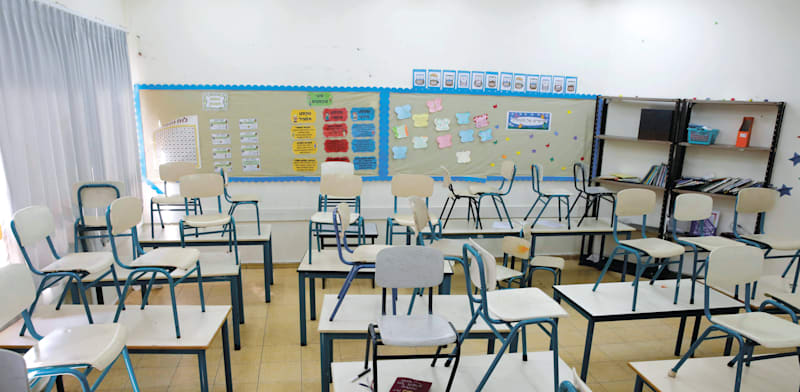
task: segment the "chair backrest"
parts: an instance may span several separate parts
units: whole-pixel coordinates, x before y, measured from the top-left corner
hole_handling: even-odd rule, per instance
[[[586,192],[586,176],[584,167],[582,163],[578,162],[573,164],[573,184],[575,189],[580,192]]]
[[[375,284],[385,288],[421,288],[438,286],[443,281],[443,270],[444,256],[441,251],[433,248],[421,246],[398,246],[381,250],[377,255],[375,267]]]
[[[678,221],[696,221],[708,219],[711,216],[713,204],[713,200],[709,195],[699,194],[681,194],[674,200],[675,206],[674,204],[673,218]]]
[[[354,166],[351,162],[333,161],[328,162],[323,162],[321,165],[321,177],[330,174],[346,174],[353,175],[355,170],[354,171]]]
[[[10,264],[0,269],[0,295],[3,299],[0,303],[0,325],[6,324],[14,319],[30,306],[34,300],[36,292],[31,274],[26,265],[16,264]]]
[[[531,167],[532,184],[532,188],[535,193],[540,193],[541,190],[540,177],[541,170],[538,164],[532,164]]]
[[[416,196],[426,198],[430,197],[433,192],[434,182],[432,177],[424,175],[408,174],[398,174],[393,176],[391,183],[391,191],[393,196],[398,197],[407,197]]]
[[[84,208],[94,208],[105,209],[110,205],[112,201],[118,198],[122,195],[124,187],[124,183],[117,181],[87,181],[73,184],[73,195],[75,205]]]
[[[118,235],[126,232],[140,223],[143,211],[143,207],[142,200],[136,197],[123,197],[112,202],[107,211],[106,218],[109,230],[112,235]]]
[[[344,241],[345,234],[349,228],[351,219],[352,209],[349,204],[345,203],[339,203],[333,213],[334,214],[339,216],[337,216],[339,223],[340,229],[339,234]]]
[[[197,169],[197,164],[193,162],[170,162],[159,165],[159,176],[162,181],[167,182],[178,182],[181,177],[187,175],[196,173]]]
[[[647,189],[626,189],[621,191],[617,195],[616,200],[615,215],[620,217],[635,216],[640,216],[645,215],[653,211],[656,205],[656,195],[654,191]]]
[[[530,251],[531,241],[521,237],[507,236],[503,237],[501,246],[504,253],[517,258],[524,259],[528,259],[530,256]]]
[[[764,250],[750,246],[730,246],[717,249],[711,252],[707,261],[705,281],[709,285],[719,287],[730,287],[737,285],[751,283],[758,280],[762,274],[764,255]]]
[[[338,198],[353,198],[361,195],[362,188],[362,177],[351,174],[326,174],[321,177],[320,186],[320,193],[329,197]]]
[[[54,218],[49,208],[45,206],[31,206],[22,209],[13,214],[11,225],[12,224],[13,232],[20,246],[25,247],[31,246],[46,238],[54,232]]]
[[[450,173],[448,169],[444,166],[440,166],[444,173],[443,176],[443,183],[444,187],[449,189],[452,185],[452,181]]]
[[[778,192],[773,189],[767,188],[746,188],[739,191],[737,195],[735,209],[737,213],[762,213],[771,210],[774,206],[778,198]]]
[[[2,383],[0,390],[4,391],[23,392],[29,391],[28,379],[26,363],[24,357],[20,354],[4,349],[0,349],[0,379]]]
[[[183,176],[179,178],[180,190],[180,195],[186,199],[204,198],[215,197],[221,197],[224,193],[224,179],[217,173],[197,173]]]
[[[510,160],[506,160],[502,162],[501,167],[501,176],[507,180],[511,180],[513,177],[515,173],[516,166],[514,162]]]
[[[409,199],[411,205],[414,224],[414,229],[417,234],[421,233],[430,222],[429,210],[425,202],[421,198],[414,196]]]
[[[477,251],[482,260],[483,273],[484,281],[481,281],[481,277],[479,264],[470,253],[469,255],[470,259],[469,269],[470,279],[473,285],[486,291],[493,291],[496,287],[496,260],[494,256],[470,238],[469,241],[471,246]]]

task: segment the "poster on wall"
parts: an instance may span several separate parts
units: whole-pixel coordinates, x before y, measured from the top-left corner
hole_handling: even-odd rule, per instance
[[[441,80],[442,70],[428,70],[427,75],[427,88],[441,89]]]
[[[526,75],[526,85],[525,87],[526,91],[531,92],[535,92],[539,91],[539,76],[537,75]]]
[[[500,74],[500,90],[503,91],[511,91],[513,87],[513,74],[504,72]]]
[[[564,94],[565,92],[565,80],[563,76],[553,76],[553,92],[557,94]]]
[[[470,79],[471,75],[469,71],[458,71],[457,76],[457,89],[462,90],[468,90],[470,87]]]
[[[228,94],[223,92],[204,92],[202,98],[202,107],[204,111],[226,111],[228,108]]]
[[[548,112],[536,112],[514,111],[507,112],[506,130],[538,130],[549,131],[551,128],[551,124],[552,114]]]
[[[456,71],[450,70],[444,70],[442,72],[443,84],[443,88],[446,89],[455,89],[456,85]]]
[[[526,90],[526,75],[517,73],[518,74],[514,74],[513,81],[513,91],[516,92],[525,92]]]
[[[543,93],[550,93],[552,89],[552,76],[548,75],[541,75],[539,79],[539,85],[540,83],[539,91]]]
[[[198,152],[199,144],[198,115],[189,115],[180,117],[155,130],[153,134],[154,146],[159,165],[160,164],[172,162],[196,162],[200,168],[200,161]],[[229,144],[230,138],[227,139]]]
[[[566,93],[571,94],[576,94],[577,92],[577,77],[566,77]]]
[[[426,86],[426,79],[427,75],[426,70],[422,69],[414,69],[412,77],[412,84],[414,88],[422,88]]]
[[[499,86],[499,74],[496,72],[486,72],[486,91],[492,92],[493,91],[497,91]]]
[[[484,72],[480,71],[473,71],[471,74],[471,82],[470,89],[474,91],[483,91],[485,87],[485,82],[484,80],[485,76]]]

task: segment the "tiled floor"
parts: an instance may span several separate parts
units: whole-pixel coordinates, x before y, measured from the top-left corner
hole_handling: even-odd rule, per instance
[[[319,341],[315,321],[309,323],[309,344],[305,347],[299,346],[298,291],[295,268],[276,268],[271,304],[263,303],[263,272],[259,269],[243,269],[246,324],[242,325],[242,350],[232,352],[232,362],[234,389],[238,391],[320,391]],[[676,358],[672,355],[679,319],[600,323],[596,327],[588,383],[594,391],[632,391],[634,383],[634,374],[627,365],[628,361]],[[199,391],[196,360],[194,356],[156,355],[132,355],[137,378],[143,391]],[[586,320],[567,306],[570,316],[559,323],[560,356],[571,366],[579,368],[585,340]],[[224,375],[221,363],[221,340],[218,335],[208,355],[208,365],[213,391],[224,391]],[[600,272],[592,268],[578,266],[574,260],[569,260],[563,275],[563,284],[594,282]],[[335,361],[354,361],[363,359],[363,341],[341,342],[335,344]],[[120,360],[104,381],[100,391],[125,391],[131,389]],[[228,290],[223,283],[210,283],[206,286],[207,304],[229,304]],[[546,350],[548,343],[546,335],[529,327],[529,351]],[[196,286],[179,286],[179,304],[198,304]],[[699,356],[721,356],[723,341],[716,340],[705,343],[698,351]],[[357,280],[349,292],[353,294],[379,293],[378,289],[372,289],[368,280]],[[463,274],[458,266],[453,282],[454,293],[465,293]],[[467,354],[482,354],[486,343],[467,342],[463,351]],[[550,291],[551,276],[539,272],[535,278],[535,285]],[[153,292],[152,303],[168,303],[167,290],[162,289]],[[342,281],[329,281],[324,293],[335,293]],[[620,279],[618,274],[608,273],[607,281]],[[132,294],[127,303],[135,303],[140,296]],[[68,390],[77,391],[76,385],[67,381]],[[689,346],[687,333],[684,350]]]

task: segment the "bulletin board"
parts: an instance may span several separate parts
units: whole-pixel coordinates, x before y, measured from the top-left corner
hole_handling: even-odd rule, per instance
[[[445,166],[452,175],[472,177],[498,176],[502,160],[512,160],[517,164],[518,176],[530,176],[530,164],[535,163],[541,166],[543,177],[572,177],[572,163],[590,160],[595,101],[576,99],[499,96],[394,93],[390,96],[389,145],[389,174],[406,173],[442,175],[441,166]]]

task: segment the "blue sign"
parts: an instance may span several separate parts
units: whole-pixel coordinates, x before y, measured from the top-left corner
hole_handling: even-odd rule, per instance
[[[509,111],[507,114],[507,119],[506,130],[544,130],[549,131],[551,124],[551,113],[547,112],[533,112]]]
[[[351,110],[351,119],[354,121],[374,121],[375,113],[374,108],[370,107],[353,107]]]
[[[375,170],[377,167],[377,160],[375,156],[368,156],[366,157],[355,157],[353,161],[355,171],[356,170]]]
[[[352,136],[355,137],[374,137],[376,133],[376,128],[374,123],[354,123],[351,128]]]
[[[362,152],[374,152],[376,147],[374,139],[353,139],[351,143],[351,147],[353,152],[357,153]]]

